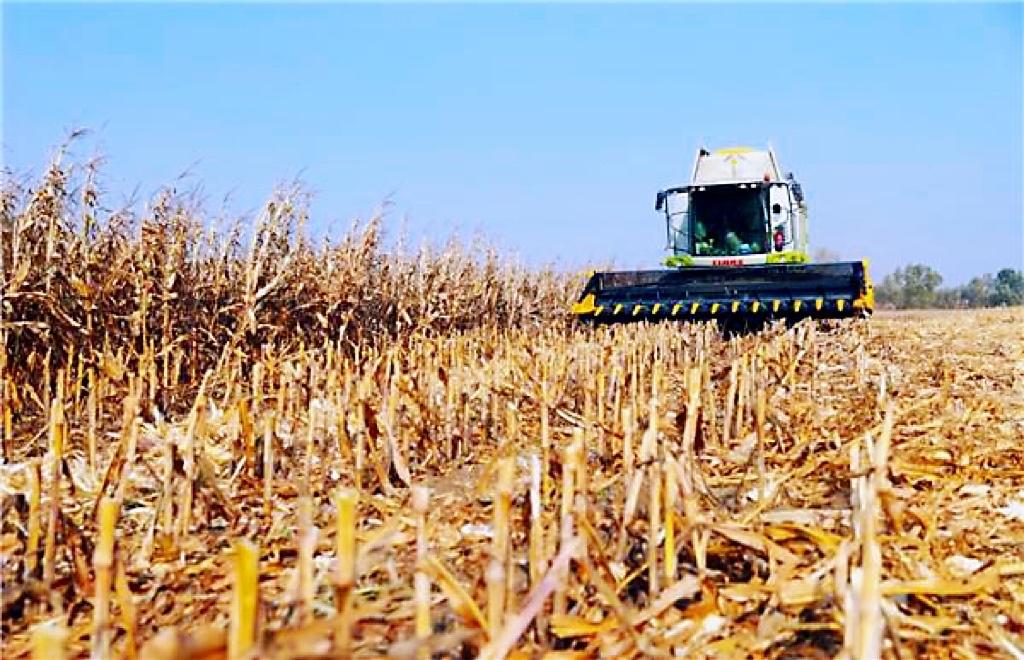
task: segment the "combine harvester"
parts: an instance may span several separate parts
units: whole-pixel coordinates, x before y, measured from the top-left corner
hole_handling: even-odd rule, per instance
[[[714,151],[698,150],[689,184],[657,192],[655,210],[665,214],[669,255],[664,262],[668,269],[593,273],[571,312],[581,319],[602,322],[672,319],[704,321],[718,319],[726,326],[759,325],[770,319],[839,318],[870,315],[875,297],[865,261],[810,264],[807,233],[807,213],[801,188],[790,173],[783,179],[774,151],[734,148]]]

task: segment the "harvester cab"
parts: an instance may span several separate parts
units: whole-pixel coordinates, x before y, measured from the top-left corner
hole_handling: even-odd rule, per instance
[[[807,316],[835,318],[869,314],[873,307],[873,291],[865,261],[811,264],[808,249],[807,210],[802,190],[791,173],[783,177],[774,151],[732,148],[714,151],[698,150],[689,183],[657,192],[654,208],[665,217],[668,254],[664,262],[668,270],[594,273],[572,311],[579,317],[599,321],[618,321],[665,318],[704,320],[711,318],[744,322],[780,318],[797,319]]]
[[[781,177],[773,152],[732,149],[710,152],[701,148],[697,155],[690,184],[657,192],[655,208],[665,214],[669,255],[666,266],[735,266],[768,263],[807,263],[806,214],[801,189],[790,174],[785,180]]]

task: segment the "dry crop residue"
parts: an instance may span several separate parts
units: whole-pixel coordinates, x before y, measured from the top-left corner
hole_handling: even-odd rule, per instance
[[[474,329],[367,345],[354,354],[339,342],[282,353],[266,347],[260,359],[227,352],[200,382],[169,383],[165,358],[150,353],[127,365],[110,349],[92,379],[74,364],[55,375],[51,394],[12,386],[5,397],[2,552],[4,657],[53,654],[137,657],[487,657],[828,657],[975,657],[1021,653],[1024,626],[1024,346],[1024,310],[880,315],[870,320],[772,330],[727,340],[708,327],[663,324],[591,329]],[[186,403],[177,414],[158,409],[165,387]]]

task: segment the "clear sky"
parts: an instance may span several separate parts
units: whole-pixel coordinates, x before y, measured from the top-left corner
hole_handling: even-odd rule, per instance
[[[336,233],[389,198],[396,227],[404,218],[413,237],[482,233],[530,263],[556,262],[567,267],[613,260],[619,267],[658,266],[664,243],[664,224],[652,208],[655,190],[685,181],[697,146],[774,145],[785,169],[795,171],[809,197],[812,242],[849,258],[870,257],[879,275],[910,261],[936,266],[951,284],[1024,261],[1022,190],[1022,27],[1022,5],[880,4],[828,5],[255,5],[249,4],[49,5],[3,3],[3,157],[8,168],[39,171],[69,128],[96,129],[76,150],[85,158],[101,151],[107,158],[105,185],[119,200],[139,185],[148,194],[188,169],[207,192],[214,210],[230,192],[229,209],[242,213],[257,208],[276,183],[300,175],[315,193],[313,230]]]

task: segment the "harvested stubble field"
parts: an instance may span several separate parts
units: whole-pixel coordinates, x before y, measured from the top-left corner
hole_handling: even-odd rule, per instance
[[[1020,657],[1024,646],[1024,310],[880,315],[866,321],[770,328],[760,334],[726,338],[709,326],[572,327],[562,313],[578,282],[572,277],[527,272],[460,248],[402,256],[381,251],[373,222],[335,243],[314,245],[301,234],[302,205],[283,195],[268,204],[246,250],[235,234],[211,236],[200,212],[185,199],[162,194],[142,213],[100,212],[91,172],[56,164],[33,191],[7,180],[3,200],[3,310],[2,627],[4,657],[190,658],[445,657]]]

